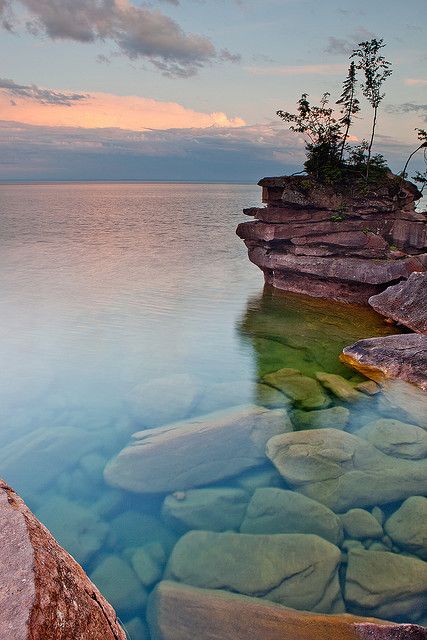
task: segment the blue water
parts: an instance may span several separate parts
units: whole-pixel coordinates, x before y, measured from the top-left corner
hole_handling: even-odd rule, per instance
[[[309,377],[319,370],[354,377],[337,359],[342,347],[360,338],[394,331],[372,312],[263,290],[262,274],[247,260],[245,247],[233,232],[243,217],[241,208],[260,205],[260,188],[246,185],[146,184],[109,184],[0,185],[0,431],[2,442],[0,473],[22,496],[63,545],[80,561],[117,609],[133,640],[149,637],[145,622],[146,597],[160,578],[171,549],[182,533],[161,519],[160,509],[164,496],[143,495],[111,488],[103,481],[103,466],[127,444],[133,432],[254,400],[254,382],[264,374],[282,367],[295,367]],[[154,387],[169,383],[169,392],[147,404],[143,419],[135,407],[135,389],[154,381]],[[135,569],[135,551],[144,547],[156,567],[143,585]],[[349,429],[381,415],[377,399],[352,412]],[[191,402],[182,407],[182,398],[190,386],[194,391]]]

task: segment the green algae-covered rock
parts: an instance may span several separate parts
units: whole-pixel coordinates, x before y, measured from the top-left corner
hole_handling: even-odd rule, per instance
[[[303,408],[312,409],[323,407],[327,405],[329,401],[327,397],[324,393],[320,384],[315,380],[307,376],[303,376],[298,370],[286,368],[283,368],[275,372],[268,374],[263,377],[263,382],[277,389],[293,400],[297,404]]]
[[[271,408],[287,407],[291,404],[291,400],[280,391],[266,384],[259,383],[255,385],[254,392],[254,402],[259,405]]]
[[[213,531],[224,531],[232,529],[238,529],[244,517],[248,501],[248,494],[241,489],[220,487],[222,488],[211,488],[190,490],[173,494],[166,497],[162,509],[162,515],[166,522],[181,531],[192,529],[199,529]]]
[[[172,553],[165,574],[166,578],[198,587],[226,589],[237,593],[262,597],[298,609],[306,609],[319,612],[341,612],[343,608],[337,573],[340,557],[340,549],[318,536],[301,534],[275,535],[251,535],[232,533],[218,533],[195,531],[187,534],[179,540]]]
[[[362,399],[363,395],[358,391],[354,387],[350,382],[340,375],[323,372],[316,373],[316,377],[323,385],[326,388],[341,400],[348,402],[353,402]]]
[[[261,488],[256,490],[248,506],[245,518],[240,529],[242,533],[263,534],[288,533],[300,533],[315,534],[337,545],[342,542],[343,532],[340,518],[325,506],[296,492],[273,488]]]
[[[309,411],[295,410],[293,414],[293,420],[298,429],[308,429],[331,428],[340,430],[344,430],[348,423],[350,416],[350,412],[347,408],[339,406],[331,407],[332,408]]]

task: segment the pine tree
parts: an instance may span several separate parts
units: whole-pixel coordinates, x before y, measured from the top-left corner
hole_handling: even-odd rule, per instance
[[[360,111],[359,101],[355,95],[357,82],[356,71],[356,66],[354,61],[352,61],[349,68],[347,76],[343,83],[343,90],[339,100],[337,100],[336,104],[342,105],[341,110],[342,117],[338,120],[345,129],[340,152],[340,160],[342,161],[344,153],[346,141],[348,137],[350,127],[352,123],[353,117],[356,113]]]

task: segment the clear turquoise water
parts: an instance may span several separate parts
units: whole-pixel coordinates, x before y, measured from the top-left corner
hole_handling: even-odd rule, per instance
[[[164,496],[142,495],[110,488],[103,480],[103,466],[127,444],[133,431],[256,400],[254,385],[260,376],[283,367],[292,367],[311,377],[319,370],[354,377],[337,359],[341,348],[359,338],[390,333],[392,329],[370,311],[264,291],[261,273],[247,260],[245,247],[233,232],[243,217],[241,208],[260,204],[259,187],[244,185],[130,184],[85,184],[0,185],[0,431],[1,437],[0,474],[19,492],[43,522],[96,580],[125,622],[133,640],[147,637],[144,608],[147,593],[152,589],[180,532],[162,519],[160,511]],[[163,382],[174,380],[174,392],[150,404],[142,420],[134,406],[134,388],[151,381]],[[135,570],[134,551],[149,544],[156,569],[149,585],[142,585]],[[351,408],[350,431],[382,415],[377,397]],[[184,396],[190,383],[194,389],[193,400],[185,407],[175,399]],[[230,479],[225,485],[239,487],[239,478]]]

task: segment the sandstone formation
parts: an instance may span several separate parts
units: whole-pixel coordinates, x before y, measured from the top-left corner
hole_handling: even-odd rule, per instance
[[[15,492],[4,482],[0,481],[0,637],[5,640],[73,640],[77,638],[96,640],[126,640],[126,634],[119,625],[114,611],[74,559],[62,549],[48,531],[34,516]]]
[[[302,640],[427,640],[427,629],[416,625],[400,625],[349,615],[325,615],[298,611],[264,600],[218,590],[201,589],[173,582],[163,581],[157,587],[150,598],[149,617],[152,640],[228,640]]]
[[[343,534],[343,528],[339,517],[324,505],[296,492],[273,488],[261,488],[256,490],[248,506],[245,518],[240,529],[241,533],[262,534],[291,533],[306,533],[315,534],[337,545],[342,542]]]
[[[415,202],[422,196],[413,184],[390,174],[385,183],[369,193],[359,193],[349,188],[339,192],[327,186],[318,184],[307,176],[296,176],[265,178],[258,183],[263,189],[263,201],[267,207],[245,209],[244,213],[255,218],[255,222],[241,223],[236,232],[247,244],[250,260],[263,270],[266,283],[278,288],[315,296],[361,303],[402,278],[408,278],[412,272],[425,272],[425,254],[427,247],[427,215],[415,212]]]
[[[341,556],[339,548],[316,535],[298,534],[254,535],[192,531],[179,540],[172,553],[165,574],[165,578],[198,587],[230,590],[245,595],[257,596],[298,609],[329,613],[339,613],[344,611],[337,571]]]
[[[423,334],[427,334],[427,273],[414,273],[410,275],[408,279],[395,285],[389,287],[383,292],[375,296],[369,297],[369,304],[380,314],[408,327],[413,330]]]
[[[373,380],[380,381],[389,378],[399,378],[416,385],[427,392],[427,336],[419,334],[399,334],[401,335],[371,338],[359,341],[345,348],[340,356],[341,361],[354,368]]]
[[[303,494],[326,505],[335,512],[341,513],[351,508],[377,505],[404,499],[413,495],[422,495],[427,493],[427,458],[417,459],[406,459],[396,455],[400,449],[398,443],[392,454],[387,454],[365,439],[352,434],[332,429],[320,429],[283,434],[273,437],[267,444],[267,454],[285,480]],[[406,452],[406,443],[402,444]]]
[[[139,432],[133,435],[133,442],[122,450],[107,466],[104,473],[106,481],[116,487],[144,493],[169,493],[207,484],[236,475],[247,469],[261,465],[265,462],[264,448],[267,440],[277,434],[291,431],[293,427],[285,411],[281,409],[271,410],[253,405],[248,405],[206,415],[183,422],[155,429]]]

